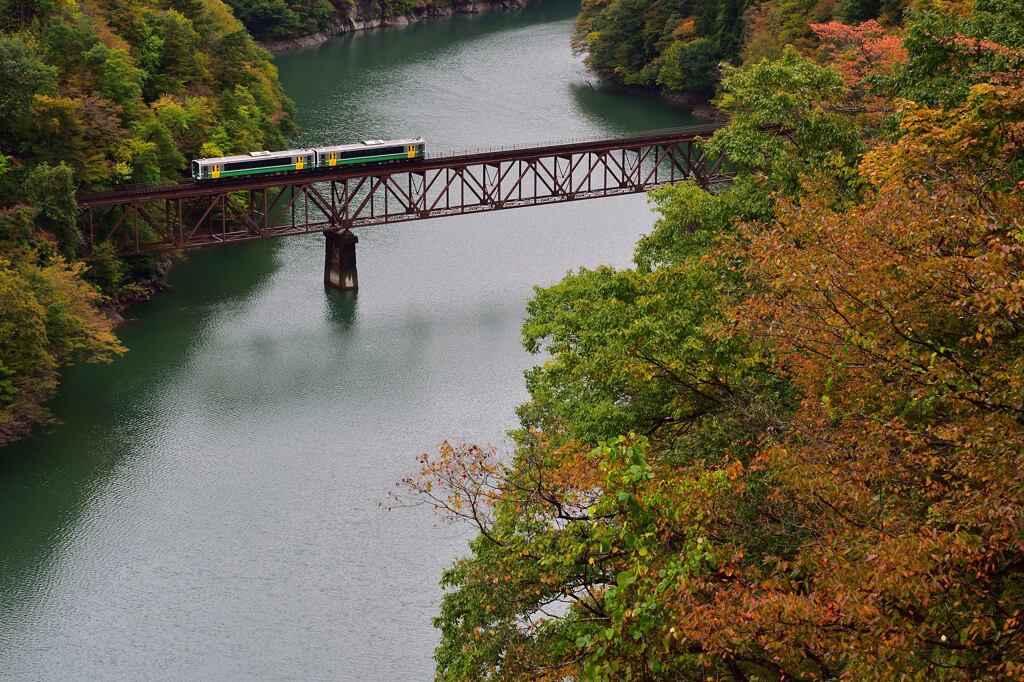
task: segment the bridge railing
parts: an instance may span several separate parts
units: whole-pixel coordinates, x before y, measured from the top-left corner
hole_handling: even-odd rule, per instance
[[[475,156],[525,150],[603,142],[612,140],[642,143],[648,140],[678,135],[682,136],[706,133],[708,137],[725,124],[710,123],[698,125],[657,129],[649,130],[616,137],[611,130],[608,134],[492,146],[485,146],[438,151],[431,149],[428,142],[426,158],[430,160],[439,160],[456,158],[464,156]],[[79,198],[85,198],[115,192],[128,192],[170,187],[192,185],[194,181],[190,178],[182,178],[176,181],[169,180],[141,183],[124,183],[101,191],[80,191]]]
[[[329,231],[346,230],[372,225],[641,192],[688,178],[707,189],[732,176],[722,157],[708,158],[700,141],[722,127],[713,124],[642,132],[628,138],[590,137],[546,143],[519,144],[436,153],[424,163],[354,166],[337,173],[324,171],[273,174],[215,182],[143,185],[136,192],[122,187],[102,195],[80,198],[82,228],[90,243],[113,239],[122,253],[197,248],[218,243]]]
[[[608,134],[521,143],[517,144],[456,149],[450,151],[432,152],[428,146],[426,157],[433,159],[445,159],[454,157],[496,153],[541,148],[602,142],[611,140],[644,142],[648,140],[677,135],[689,135],[705,133],[709,136],[723,127],[724,123],[711,123],[697,125],[656,129],[616,136],[612,130]]]

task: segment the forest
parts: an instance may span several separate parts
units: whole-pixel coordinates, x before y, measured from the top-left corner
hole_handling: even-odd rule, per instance
[[[512,452],[457,442],[425,455],[400,494],[477,529],[468,554],[444,573],[436,664],[441,680],[999,680],[1024,678],[1024,226],[1024,4],[1013,0],[584,0],[575,41],[595,73],[623,85],[711,94],[730,124],[704,143],[707,154],[725,156],[736,180],[715,193],[687,183],[657,191],[650,198],[660,219],[635,250],[633,267],[582,269],[535,293],[522,326],[523,343],[540,361],[528,374]],[[76,222],[76,191],[176,178],[190,157],[283,146],[295,127],[273,65],[239,18],[261,37],[311,30],[325,20],[328,4],[229,4],[212,0],[0,0],[0,446],[51,420],[45,405],[69,362],[111,360],[122,352],[109,311],[146,295],[165,264],[152,258],[120,259],[110,244],[87,249]]]
[[[733,42],[733,4],[717,2],[720,32],[703,32],[717,58],[717,103],[731,123],[704,143],[707,154],[724,154],[737,175],[730,187],[713,193],[687,183],[654,192],[658,223],[637,245],[631,269],[582,269],[535,293],[522,328],[523,342],[541,363],[526,374],[529,401],[521,406],[513,451],[453,442],[420,457],[421,471],[401,484],[400,503],[433,505],[446,519],[476,528],[470,554],[446,570],[435,659],[440,680],[1007,680],[1024,678],[1024,162],[1024,5],[1014,0],[927,0],[896,8],[887,3],[838,3],[778,52],[743,58],[781,7],[771,2],[745,9],[747,42]],[[615,68],[623,79],[662,79],[677,41],[662,34],[669,2],[588,2],[580,21],[595,69]],[[675,17],[693,16],[694,5],[682,1]],[[804,3],[800,21],[817,11]]]
[[[0,5],[0,289],[0,446],[26,434],[34,424],[45,424],[52,418],[43,403],[56,392],[60,367],[76,361],[107,361],[124,350],[113,334],[113,308],[151,294],[167,265],[151,257],[122,260],[109,242],[87,251],[77,223],[76,191],[180,178],[190,158],[281,146],[293,131],[291,104],[283,94],[269,58],[221,0],[63,1],[14,0]]]
[[[402,17],[441,15],[462,11],[476,11],[475,5],[491,5],[509,8],[524,6],[527,0],[484,0],[478,3],[471,0],[226,0],[236,15],[257,40],[272,41],[300,37],[331,29],[338,25],[360,21],[375,25],[388,25]]]
[[[605,79],[624,85],[711,95],[722,75],[721,64],[736,65],[753,62],[763,58],[779,59],[786,46],[792,45],[804,50],[813,49],[821,41],[810,26],[835,20],[851,26],[871,19],[883,27],[899,26],[909,0],[676,0],[583,0],[573,46],[585,54],[589,66]]]

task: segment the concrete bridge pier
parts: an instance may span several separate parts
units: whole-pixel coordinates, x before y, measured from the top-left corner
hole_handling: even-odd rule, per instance
[[[358,241],[358,237],[349,230],[325,231],[326,247],[324,277],[325,285],[342,290],[356,290],[358,286],[356,259],[356,245]]]

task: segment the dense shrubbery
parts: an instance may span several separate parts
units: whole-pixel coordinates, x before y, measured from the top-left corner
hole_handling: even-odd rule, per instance
[[[226,0],[237,16],[257,39],[268,41],[299,37],[315,33],[345,21],[388,21],[404,16],[457,9],[472,4],[471,0]],[[499,0],[484,0],[484,2],[496,2]]]
[[[686,184],[654,193],[660,221],[638,246],[632,270],[583,270],[536,294],[523,327],[525,346],[551,356],[526,376],[530,393],[512,461],[478,447],[443,447],[407,485],[453,517],[468,519],[480,529],[469,555],[445,573],[437,659],[439,679],[1000,680],[1024,677],[1024,230],[1024,12],[1015,0],[927,3],[909,16],[897,47],[873,26],[815,28],[828,43],[826,66],[787,48],[780,59],[724,71],[722,104],[732,122],[707,143],[708,150],[727,154],[739,177],[717,195]],[[764,122],[782,124],[783,135],[764,131]]]
[[[809,24],[837,19],[851,24],[874,19],[886,25],[900,23],[906,0],[742,0],[584,0],[574,42],[577,48],[586,52],[589,65],[601,76],[621,84],[660,87],[668,90],[712,94],[720,76],[720,65],[755,61],[763,57],[778,58],[787,45],[807,47],[816,42]]]
[[[235,14],[257,39],[266,40],[280,39],[311,34],[330,26],[339,14],[344,16],[355,4],[349,0],[336,0],[336,4],[328,0],[227,0]]]
[[[273,64],[220,0],[142,0],[138,2],[71,1],[0,3],[0,207],[0,258],[0,323],[4,328],[0,358],[0,445],[22,433],[31,423],[47,419],[41,403],[53,393],[59,366],[78,359],[105,359],[120,349],[105,318],[96,311],[103,299],[134,293],[132,277],[151,277],[147,262],[122,264],[110,244],[93,251],[82,263],[84,240],[76,222],[76,189],[97,189],[124,182],[148,182],[179,177],[187,171],[187,158],[283,145],[292,128],[289,103],[282,93]]]

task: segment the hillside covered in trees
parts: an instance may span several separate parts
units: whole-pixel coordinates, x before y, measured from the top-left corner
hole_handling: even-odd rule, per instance
[[[160,264],[151,257],[122,261],[109,243],[87,254],[76,221],[76,190],[182,177],[189,158],[254,149],[282,147],[292,129],[290,104],[282,94],[273,65],[221,0],[143,0],[132,2],[86,0],[82,2],[9,2],[0,6],[0,290],[0,446],[21,435],[34,423],[45,422],[49,416],[42,403],[55,392],[59,367],[75,360],[104,360],[123,350],[111,332],[112,324],[100,306],[146,295],[141,282],[153,279]]]
[[[719,103],[732,122],[706,142],[708,152],[725,154],[738,175],[730,187],[714,194],[688,184],[656,191],[657,225],[636,247],[634,268],[582,270],[536,293],[522,328],[525,347],[549,356],[526,374],[528,393],[511,457],[484,447],[447,445],[421,458],[422,472],[406,481],[407,493],[477,527],[470,554],[445,572],[436,663],[441,680],[1007,680],[1024,678],[1024,106],[1024,5],[1014,0],[925,0],[906,12],[899,31],[872,21],[814,26],[822,46],[723,70]],[[642,41],[644,12],[634,11],[630,39]]]
[[[393,25],[407,19],[414,19],[422,17],[476,12],[489,7],[502,8],[524,7],[529,0],[226,0],[236,15],[245,25],[255,38],[268,43],[320,33],[327,36],[358,28]]]
[[[622,85],[652,87],[710,95],[721,76],[720,64],[751,63],[764,57],[779,58],[787,44],[807,49],[818,42],[810,25],[835,20],[850,25],[874,19],[884,27],[900,25],[908,0],[583,0],[574,43],[576,48],[586,53],[588,65],[603,78]]]

